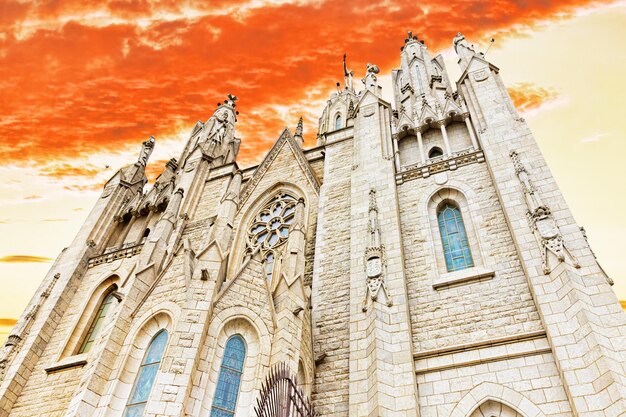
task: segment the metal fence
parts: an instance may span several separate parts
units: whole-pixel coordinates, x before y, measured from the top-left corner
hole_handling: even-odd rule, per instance
[[[292,376],[287,364],[279,363],[270,372],[262,387],[255,409],[256,417],[316,417],[318,416],[310,402],[302,390],[298,387],[296,378]]]

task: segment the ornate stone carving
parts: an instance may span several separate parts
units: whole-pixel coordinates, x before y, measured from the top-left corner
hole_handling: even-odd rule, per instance
[[[387,301],[387,306],[392,306],[392,301],[388,289],[384,281],[384,277],[386,269],[386,264],[385,249],[381,242],[379,225],[378,220],[378,210],[376,200],[376,191],[371,189],[369,195],[370,199],[369,206],[369,221],[368,225],[369,239],[369,244],[365,251],[364,261],[364,265],[366,277],[366,293],[362,311],[367,311],[370,298],[373,303],[378,300],[379,295],[381,288],[384,293]]]
[[[548,274],[555,268],[550,266],[550,254],[557,258],[558,263],[566,261],[576,268],[581,267],[576,259],[566,247],[561,233],[549,207],[545,205],[533,184],[524,165],[522,163],[517,152],[511,151],[510,156],[513,162],[516,174],[523,188],[526,202],[528,208],[527,215],[529,224],[535,235],[541,247],[543,273]]]
[[[303,170],[310,184],[318,195],[321,186],[319,181],[313,172],[311,167],[299,146],[294,146],[287,128],[285,130],[265,158],[257,168],[252,177],[246,183],[241,193],[240,200],[240,208],[243,206],[267,171],[280,152],[283,146],[289,141],[292,149],[296,159]]]
[[[150,138],[142,143],[142,146],[138,160],[138,163],[144,166],[144,168],[147,164],[149,158],[154,148],[155,140],[154,136],[150,136]]]
[[[56,273],[53,277],[49,284],[41,294],[38,301],[20,322],[19,321],[9,335],[5,343],[0,350],[0,380],[1,380],[12,359],[17,355],[23,342],[27,337],[34,322],[36,315],[45,301],[50,295],[53,288],[60,277],[60,273]]]

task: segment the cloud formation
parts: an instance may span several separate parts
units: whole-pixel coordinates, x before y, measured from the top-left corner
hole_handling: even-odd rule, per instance
[[[240,162],[252,162],[271,145],[286,124],[293,128],[300,114],[304,115],[306,144],[313,144],[317,124],[310,103],[323,102],[341,76],[341,56],[346,51],[357,78],[363,73],[366,61],[373,60],[385,72],[397,65],[405,30],[418,29],[432,51],[450,46],[454,34],[460,30],[477,44],[489,34],[514,35],[544,20],[566,17],[579,8],[598,3],[585,0],[478,1],[472,0],[453,4],[441,0],[384,2],[330,0],[287,2],[246,0],[199,2],[132,0],[26,2],[5,0],[0,20],[0,158],[21,163],[80,158],[93,152],[114,150],[131,143],[139,143],[153,133],[156,137],[172,137],[182,130],[190,131],[197,119],[206,120],[228,92],[240,96],[238,132],[243,139]],[[97,175],[98,166],[44,166],[45,175],[55,178]],[[521,103],[533,106],[534,95]]]
[[[535,84],[525,82],[512,85],[508,89],[509,94],[517,109],[521,112],[525,112],[539,108],[542,105],[557,98],[558,94],[555,90],[535,85]]]
[[[6,256],[0,257],[0,262],[3,263],[47,263],[53,261],[53,259],[47,257],[27,255],[8,255]]]
[[[10,327],[14,326],[17,322],[17,319],[11,318],[0,318],[0,327]]]

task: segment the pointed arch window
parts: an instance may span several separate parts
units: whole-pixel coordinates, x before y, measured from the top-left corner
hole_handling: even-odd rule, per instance
[[[468,268],[474,266],[466,231],[460,209],[454,203],[446,203],[437,211],[438,223],[442,241],[446,265],[449,272]]]
[[[116,288],[112,288],[109,292],[100,305],[94,318],[89,328],[78,352],[79,354],[88,353],[90,350],[102,326],[115,298],[113,294]]]
[[[124,412],[124,417],[139,417],[143,416],[160,364],[168,339],[168,334],[166,330],[161,330],[152,340],[141,363],[137,377],[132,389],[127,405]]]
[[[285,193],[279,193],[264,206],[253,220],[248,229],[248,237],[244,260],[251,256],[256,250],[260,250],[263,255],[265,275],[268,281],[271,281],[278,252],[279,247],[285,243],[288,237],[290,228],[295,218],[295,209],[297,201],[292,195]]]
[[[340,113],[337,113],[336,117],[335,118],[335,130],[341,129],[342,127],[342,117]]]
[[[234,417],[237,400],[239,393],[243,371],[243,367],[246,355],[246,347],[245,342],[242,336],[237,334],[230,337],[227,342],[225,348],[211,411],[211,417]]]

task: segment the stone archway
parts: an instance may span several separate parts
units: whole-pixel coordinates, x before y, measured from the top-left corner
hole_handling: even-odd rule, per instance
[[[474,411],[471,415],[471,417],[526,417],[512,408],[500,402],[492,400],[488,400],[483,403],[477,408]]]
[[[489,382],[483,382],[472,389],[462,398],[453,410],[449,417],[545,417],[545,415],[535,404],[519,392],[500,384]]]

